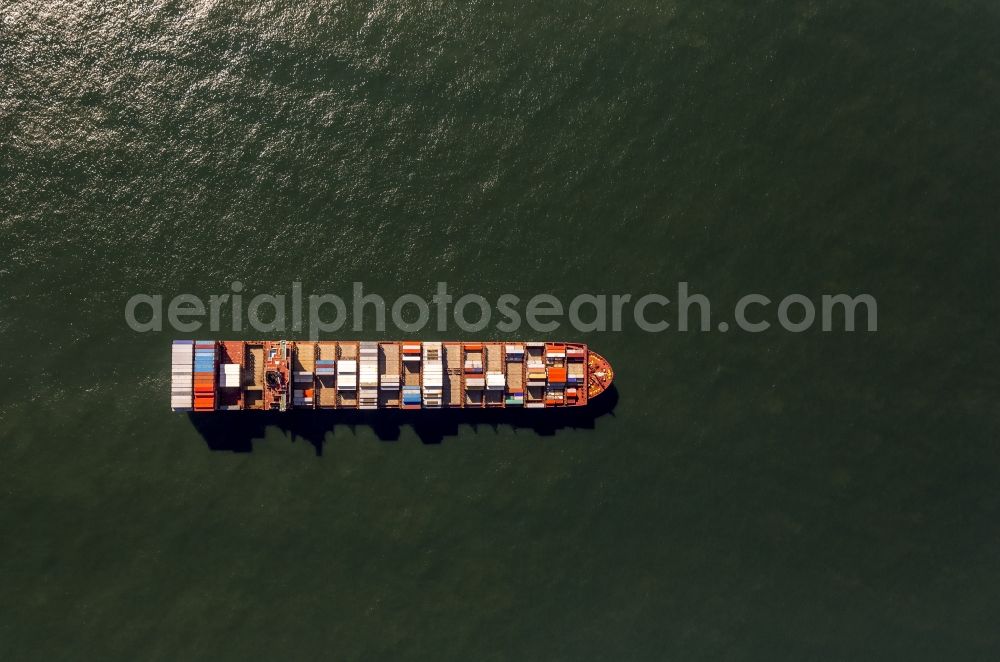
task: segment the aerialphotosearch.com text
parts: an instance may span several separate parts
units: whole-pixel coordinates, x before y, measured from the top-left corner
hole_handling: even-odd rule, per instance
[[[350,297],[329,293],[304,295],[301,282],[292,282],[289,294],[260,293],[249,297],[242,282],[234,281],[227,292],[204,297],[186,292],[167,298],[160,294],[135,294],[125,303],[125,321],[136,332],[162,331],[165,325],[178,333],[230,330],[237,333],[248,327],[260,333],[306,333],[311,340],[349,328],[357,333],[365,330],[386,331],[388,322],[400,332],[417,333],[431,326],[441,333],[456,327],[467,334],[491,329],[512,335],[527,328],[538,333],[550,333],[567,325],[578,333],[619,332],[631,327],[648,333],[704,331],[760,333],[775,329],[798,334],[817,327],[824,331],[877,331],[878,305],[872,294],[788,294],[777,300],[757,292],[740,296],[727,319],[714,321],[711,300],[704,294],[692,292],[687,281],[680,281],[671,296],[661,293],[578,294],[567,301],[550,293],[539,293],[527,298],[507,292],[492,301],[471,292],[456,297],[445,282],[438,282],[436,292],[428,298],[415,293],[405,293],[391,301],[377,293],[366,292],[363,282],[353,282]]]

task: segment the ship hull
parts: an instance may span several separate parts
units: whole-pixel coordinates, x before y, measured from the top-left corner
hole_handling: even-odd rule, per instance
[[[175,411],[276,411],[322,409],[378,410],[393,409],[557,408],[583,406],[609,388],[614,374],[607,360],[581,343],[521,342],[322,341],[177,341],[172,344],[171,408]]]

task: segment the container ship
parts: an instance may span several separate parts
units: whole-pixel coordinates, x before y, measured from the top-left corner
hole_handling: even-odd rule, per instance
[[[610,387],[614,374],[608,361],[581,343],[534,342],[304,341],[243,341],[175,340],[172,345],[171,407],[175,411],[204,412],[242,410],[337,409],[373,410],[384,409],[500,408],[542,408],[583,406]]]

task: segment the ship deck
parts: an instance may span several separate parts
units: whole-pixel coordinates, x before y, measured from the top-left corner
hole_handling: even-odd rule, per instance
[[[370,408],[374,409],[465,408],[547,408],[583,405],[610,387],[614,374],[608,361],[579,343],[511,342],[448,342],[425,345],[417,341],[399,342],[315,341],[217,341],[215,409],[225,410]]]

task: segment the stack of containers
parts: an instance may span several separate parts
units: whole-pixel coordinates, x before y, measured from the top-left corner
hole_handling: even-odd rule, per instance
[[[377,409],[378,405],[378,343],[370,341],[362,341],[360,345],[360,380],[359,409]]]
[[[566,396],[567,404],[577,404],[579,401],[580,387],[586,382],[586,348],[579,346],[568,346],[566,350],[568,365]]]
[[[547,374],[548,384],[552,386],[564,385],[567,381],[567,368],[562,366],[554,365],[547,368]]]
[[[334,376],[336,373],[335,359],[317,359],[315,362],[315,371],[317,376]]]
[[[298,388],[293,389],[293,405],[312,408],[313,404],[313,373],[309,371],[295,371],[293,377],[294,386]]]
[[[353,359],[340,359],[336,385],[338,389],[353,391],[357,389],[357,361]]]
[[[465,373],[465,382],[467,390],[476,390],[484,388],[485,384],[485,380],[483,374],[483,347],[481,343],[465,343],[464,347],[465,351],[464,371]]]
[[[465,345],[466,353],[466,357],[464,365],[465,372],[469,374],[483,374],[482,345],[478,343],[468,343]]]
[[[524,406],[524,393],[522,392],[511,393],[508,393],[505,399],[505,405],[510,406]]]
[[[444,369],[442,359],[442,344],[438,342],[424,342],[423,347],[423,406],[427,408],[438,408],[442,407],[443,391],[443,379]]]
[[[415,385],[404,385],[402,388],[402,399],[403,405],[420,406],[421,404],[421,394],[420,387]]]
[[[567,383],[571,385],[578,386],[583,384],[585,380],[585,371],[584,352],[582,348],[569,348],[567,351],[568,364]]]
[[[505,351],[508,373],[509,376],[513,367],[517,372],[514,374],[519,377],[522,370],[522,366],[524,355],[524,349],[523,345],[508,344],[505,347]],[[504,402],[506,406],[524,406],[523,379],[516,379],[516,385],[511,385],[516,389],[508,392]]]
[[[545,356],[548,364],[561,363],[566,359],[566,346],[562,343],[547,343],[545,346]]]
[[[221,381],[220,388],[238,388],[241,384],[241,366],[238,364],[222,364]]]
[[[547,367],[547,387],[545,395],[546,406],[559,405],[564,404],[567,373],[566,346],[561,343],[548,343],[545,347],[545,356]]]
[[[565,398],[565,391],[560,388],[553,388],[546,391],[545,398],[545,406],[555,406],[564,404]]]
[[[421,343],[404,343],[402,347],[402,360],[405,362],[420,362],[421,358]]]
[[[195,341],[194,346],[194,411],[215,411],[215,400],[217,352],[215,341]]]
[[[305,389],[297,389],[293,390],[293,405],[299,407],[312,408],[314,400],[314,388],[307,388]]]
[[[380,382],[380,388],[384,390],[398,390],[400,387],[400,376],[397,374],[382,374]]]
[[[568,387],[565,391],[566,404],[571,405],[577,404],[579,400],[579,389],[575,387]]]
[[[171,352],[171,407],[173,411],[190,411],[192,407],[192,380],[194,343],[190,340],[175,340],[172,345]]]
[[[531,342],[527,343],[529,349],[527,364],[527,372],[528,386],[544,386],[546,377],[545,368],[545,364],[542,358],[542,350],[544,347],[544,343],[538,342]]]
[[[510,344],[505,344],[505,351],[507,362],[518,362],[523,361],[524,353],[524,348],[522,345]]]

